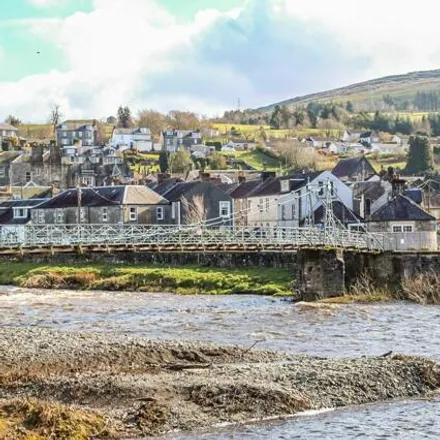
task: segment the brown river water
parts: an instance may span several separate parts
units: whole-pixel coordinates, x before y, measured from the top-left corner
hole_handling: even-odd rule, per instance
[[[251,296],[184,296],[165,294],[25,290],[3,286],[0,290],[0,325],[39,326],[69,331],[91,331],[130,334],[156,339],[180,339],[210,341],[222,343],[234,343],[250,346],[258,340],[257,347],[326,357],[344,357],[382,354],[389,351],[426,356],[440,361],[440,307],[432,306],[425,307],[408,303],[329,306],[322,308],[292,303],[285,299]],[[440,439],[440,399],[394,402],[298,416],[291,419],[267,423],[218,429],[203,433],[178,434],[161,437],[167,440],[256,439]]]

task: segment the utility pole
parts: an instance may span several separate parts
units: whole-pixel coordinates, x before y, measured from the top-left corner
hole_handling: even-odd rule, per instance
[[[77,178],[77,220],[78,226],[81,222],[81,211],[82,195],[82,191],[79,182],[79,175]]]

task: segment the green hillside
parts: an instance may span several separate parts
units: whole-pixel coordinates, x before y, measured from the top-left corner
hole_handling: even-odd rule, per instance
[[[440,70],[423,71],[385,77],[331,90],[298,97],[257,109],[263,112],[272,112],[276,105],[285,105],[292,108],[304,106],[313,101],[324,102],[346,102],[351,101],[357,111],[393,110],[404,111],[440,111]]]

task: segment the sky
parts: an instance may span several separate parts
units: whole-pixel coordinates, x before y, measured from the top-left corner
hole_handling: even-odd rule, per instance
[[[440,68],[440,41],[437,37],[437,18],[440,12],[439,0],[418,0],[417,4],[395,0],[369,0],[368,5],[358,0],[0,0],[0,121],[12,114],[27,122],[46,122],[51,106],[60,104],[64,118],[105,118],[116,113],[118,106],[128,104],[134,113],[141,109],[154,109],[165,112],[174,109],[193,111],[201,115],[214,116],[236,107],[239,99],[243,108],[255,108],[301,95],[320,91],[386,75]]]

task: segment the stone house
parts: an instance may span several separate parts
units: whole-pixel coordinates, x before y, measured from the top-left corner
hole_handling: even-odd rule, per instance
[[[114,186],[70,189],[62,192],[51,199],[41,204],[32,210],[32,223],[37,224],[95,224],[99,225],[112,224],[170,224],[170,205],[168,201],[146,186],[125,185],[127,186]]]
[[[437,226],[436,219],[425,211],[416,203],[408,197],[401,194],[397,193],[382,207],[366,219],[367,230],[371,232],[384,234],[386,238],[384,242],[387,249],[404,251],[407,250],[428,250],[432,251],[437,250]]]
[[[75,145],[92,146],[97,144],[97,132],[96,121],[83,121],[67,120],[57,126],[55,132],[57,145],[62,146],[71,146]]]
[[[229,226],[233,224],[233,202],[231,196],[216,185],[210,182],[197,181],[181,182],[175,179],[167,179],[159,183],[150,186],[159,194],[168,200],[171,204],[171,223],[176,224],[192,224],[204,221],[213,226]]]
[[[337,177],[344,182],[356,182],[369,180],[374,177],[378,175],[376,171],[368,159],[363,156],[357,157],[348,159],[340,160],[332,171],[332,174]]]

